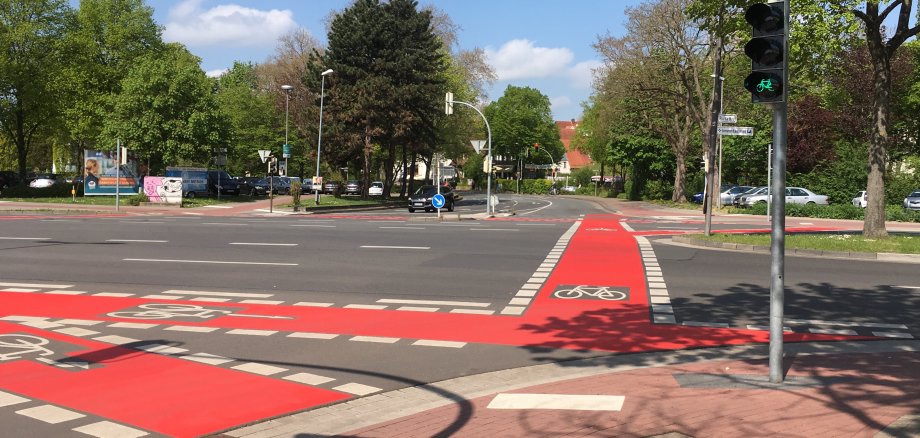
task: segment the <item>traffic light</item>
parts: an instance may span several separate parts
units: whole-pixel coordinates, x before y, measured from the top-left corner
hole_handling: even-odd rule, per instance
[[[538,144],[540,143],[534,143],[534,148],[535,150],[539,150],[540,145]]]
[[[786,1],[769,3],[756,3],[747,8],[745,15],[746,21],[752,25],[752,38],[744,47],[745,53],[752,61],[752,73],[744,80],[744,87],[752,93],[752,103],[768,103],[784,101],[786,86],[785,82],[787,66],[786,45],[785,35],[787,26],[786,13]]]

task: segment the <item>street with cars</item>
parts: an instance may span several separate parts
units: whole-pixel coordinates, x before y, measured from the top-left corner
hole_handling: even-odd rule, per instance
[[[767,342],[770,255],[695,247],[672,242],[671,236],[700,232],[703,220],[699,211],[659,209],[646,205],[585,197],[500,194],[495,218],[486,217],[484,195],[465,192],[451,202],[454,212],[440,220],[422,204],[413,214],[405,208],[319,214],[269,214],[257,208],[244,212],[208,208],[113,215],[0,215],[0,406],[0,419],[20,436],[85,436],[86,431],[115,430],[123,436],[201,436],[321,406],[448,379],[537,364],[623,353]],[[920,334],[920,289],[914,264],[789,256],[786,266],[788,342],[869,339],[913,339]],[[719,230],[768,230],[764,217],[722,216],[715,221]],[[860,223],[789,218],[789,228],[830,230],[856,228]]]

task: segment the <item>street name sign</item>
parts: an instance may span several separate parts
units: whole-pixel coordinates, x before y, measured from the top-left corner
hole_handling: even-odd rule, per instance
[[[728,135],[753,136],[753,127],[747,127],[725,126],[719,126],[718,129],[718,135]]]
[[[720,114],[719,117],[719,122],[722,123],[737,123],[737,114]]]

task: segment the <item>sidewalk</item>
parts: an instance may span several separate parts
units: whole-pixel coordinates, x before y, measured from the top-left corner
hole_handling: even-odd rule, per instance
[[[755,436],[814,437],[920,437],[920,341],[871,341],[857,342],[786,344],[786,381],[779,385],[768,383],[767,347],[763,345],[610,356],[493,372],[384,393],[229,431],[217,436],[257,438],[337,436],[360,437],[546,437],[571,436],[688,437],[742,437]]]

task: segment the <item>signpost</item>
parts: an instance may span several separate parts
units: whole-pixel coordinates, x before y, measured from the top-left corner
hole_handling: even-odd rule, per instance
[[[719,117],[719,123],[726,123],[730,124],[737,123],[737,114],[720,114]]]
[[[753,136],[753,127],[724,126],[718,126],[718,135],[725,135],[748,136]]]
[[[446,201],[444,196],[442,194],[438,193],[432,197],[432,206],[440,210],[440,209],[444,207]]]

